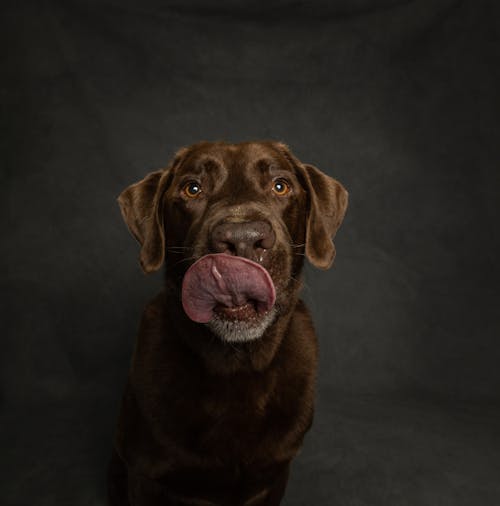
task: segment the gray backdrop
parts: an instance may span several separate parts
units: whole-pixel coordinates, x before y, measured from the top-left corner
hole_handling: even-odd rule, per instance
[[[146,301],[160,288],[161,274],[144,277],[137,262],[139,248],[123,224],[115,199],[122,189],[152,170],[165,165],[177,148],[201,140],[277,139],[286,142],[301,160],[315,165],[341,181],[350,192],[350,208],[336,239],[337,257],[334,268],[325,273],[307,267],[304,295],[313,311],[321,345],[319,402],[334,403],[337,396],[373,396],[495,403],[500,398],[499,252],[499,164],[500,10],[494,2],[442,0],[386,1],[295,1],[279,0],[234,2],[107,0],[5,2],[1,30],[6,59],[2,69],[1,92],[6,114],[2,138],[3,248],[7,270],[2,282],[6,327],[1,337],[1,407],[10,430],[3,433],[8,449],[3,468],[18,492],[30,479],[14,481],[23,471],[13,465],[28,446],[40,455],[34,465],[44,468],[44,454],[56,451],[51,466],[71,474],[67,459],[56,449],[81,445],[73,454],[92,455],[86,468],[93,478],[100,463],[105,461],[139,317]],[[54,476],[40,473],[39,504],[62,504],[57,487],[41,501]],[[23,504],[11,487],[6,489],[12,504]],[[76,439],[68,425],[85,427]],[[53,437],[53,444],[40,445],[43,438]],[[323,503],[304,499],[307,506]]]

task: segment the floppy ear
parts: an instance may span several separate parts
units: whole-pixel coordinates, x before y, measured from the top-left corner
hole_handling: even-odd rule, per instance
[[[322,172],[314,166],[300,163],[299,168],[302,175],[309,200],[309,205],[307,223],[305,253],[310,262],[315,266],[321,269],[327,269],[332,265],[336,252],[333,239],[344,217],[348,203],[348,193],[340,183]]]
[[[333,239],[344,217],[348,203],[348,192],[338,181],[328,176],[312,165],[302,163],[292,153],[286,144],[279,142],[271,143],[295,168],[303,186],[308,195],[308,212],[306,228],[306,237],[305,252],[308,259],[313,265],[321,269],[327,269],[332,265],[336,253]]]
[[[123,218],[131,232],[141,245],[140,262],[143,271],[148,273],[159,269],[163,262],[165,253],[165,239],[163,217],[163,196],[168,186],[170,169],[152,172],[140,181],[128,187],[119,195],[118,200]]]

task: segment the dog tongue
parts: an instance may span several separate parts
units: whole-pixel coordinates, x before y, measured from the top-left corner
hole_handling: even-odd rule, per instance
[[[258,312],[265,312],[272,308],[275,301],[275,288],[269,273],[261,265],[242,257],[225,254],[210,254],[200,258],[189,268],[184,277],[182,288],[182,302],[184,310],[191,320],[201,323],[207,323],[212,319],[215,306],[220,305],[230,308],[243,305],[250,301],[254,303]]]

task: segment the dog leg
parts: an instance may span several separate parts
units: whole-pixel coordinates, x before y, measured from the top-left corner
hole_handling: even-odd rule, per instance
[[[128,489],[128,504],[131,506],[177,506],[177,502],[172,502],[167,496],[165,489],[162,485],[155,481],[142,476],[138,476],[133,474],[129,474]]]
[[[284,495],[289,476],[289,464],[277,478],[270,492],[264,501],[258,506],[279,506]]]
[[[115,450],[113,448],[111,459],[108,468],[107,480],[108,488],[108,506],[129,506],[127,489],[128,491],[128,479],[126,466]]]

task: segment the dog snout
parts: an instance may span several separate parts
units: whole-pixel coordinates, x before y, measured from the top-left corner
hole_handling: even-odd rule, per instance
[[[225,253],[240,256],[259,261],[262,257],[264,251],[270,249],[274,246],[276,238],[275,234],[270,224],[264,221],[250,221],[237,223],[227,222],[220,223],[214,227],[211,236],[211,242],[212,250],[217,253]]]

